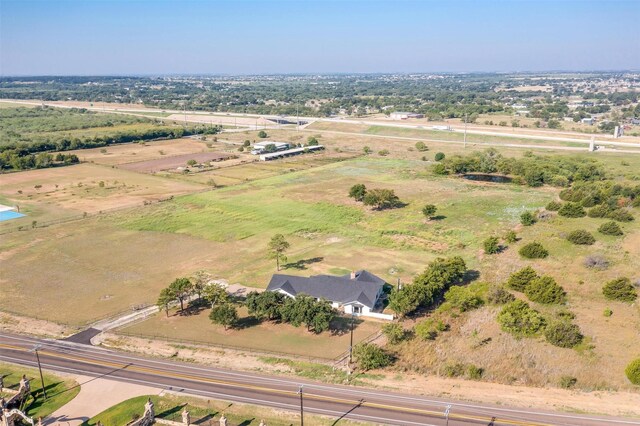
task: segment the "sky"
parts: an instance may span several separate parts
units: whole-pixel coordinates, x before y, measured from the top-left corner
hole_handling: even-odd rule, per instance
[[[221,74],[446,72],[640,70],[640,0],[473,0],[391,0],[385,1],[315,0],[263,1],[123,0],[0,0],[0,75],[118,75]]]

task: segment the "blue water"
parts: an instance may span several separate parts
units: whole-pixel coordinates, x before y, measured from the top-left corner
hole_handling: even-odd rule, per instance
[[[4,221],[23,217],[26,215],[13,211],[0,211],[0,221]]]

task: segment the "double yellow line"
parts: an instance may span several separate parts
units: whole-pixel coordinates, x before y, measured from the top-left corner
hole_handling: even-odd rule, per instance
[[[221,385],[275,394],[290,396],[298,396],[297,391],[275,389],[262,386],[241,383],[209,378],[139,366],[106,361],[100,361],[84,357],[41,350],[38,352],[49,357],[79,362],[92,365],[122,369],[134,372],[145,373],[157,376],[174,378],[204,383]],[[444,418],[443,412],[407,407],[403,407],[379,403],[346,399],[312,394],[305,394],[306,399],[354,405],[406,413],[412,413],[440,418]],[[497,417],[467,415],[450,413],[449,419],[464,420],[486,422],[496,421]],[[502,424],[517,426],[554,426],[550,424],[503,419],[498,422]],[[5,344],[0,343],[0,347],[17,351],[28,352],[31,350],[23,347]]]

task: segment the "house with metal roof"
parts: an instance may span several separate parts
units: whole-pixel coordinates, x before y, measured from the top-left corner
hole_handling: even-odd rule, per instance
[[[383,290],[386,281],[367,271],[363,270],[343,276],[319,275],[304,277],[281,274],[274,274],[268,286],[266,291],[276,291],[294,299],[298,294],[306,294],[319,299],[325,299],[331,302],[333,307],[341,310],[346,314],[352,314],[358,316],[369,316],[384,319],[393,319],[393,316],[375,312],[381,310]]]

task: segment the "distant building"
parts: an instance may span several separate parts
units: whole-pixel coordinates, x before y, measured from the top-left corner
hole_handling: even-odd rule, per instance
[[[381,313],[385,281],[373,274],[364,270],[360,270],[344,276],[320,275],[304,277],[281,274],[274,274],[268,286],[266,291],[274,291],[293,298],[300,294],[305,294],[315,298],[328,300],[334,308],[340,309],[345,313],[391,320],[394,316]]]
[[[394,120],[406,120],[412,118],[419,119],[417,118],[422,118],[425,116],[422,114],[410,112],[393,112],[390,114],[390,118]]]
[[[595,119],[592,117],[588,117],[590,118],[583,118],[581,121],[581,123],[585,124],[592,125],[595,123]]]
[[[260,154],[265,153],[268,145],[272,145],[275,147],[275,151],[281,151],[289,149],[291,146],[289,143],[273,141],[265,141],[263,142],[259,142],[254,144],[252,149],[251,154],[256,155]]]

